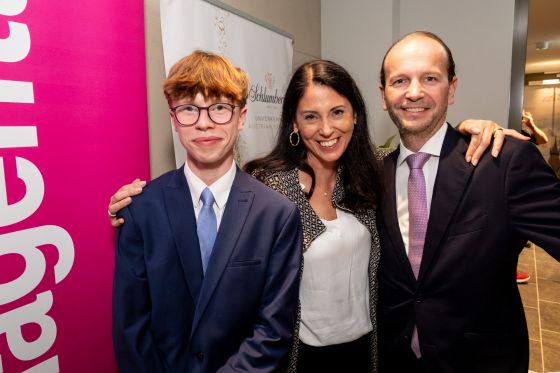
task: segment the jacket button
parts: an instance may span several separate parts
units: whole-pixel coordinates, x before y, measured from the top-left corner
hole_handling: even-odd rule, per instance
[[[422,300],[424,300],[422,295],[418,295],[415,300],[417,302],[415,303],[420,303],[424,301]]]
[[[204,354],[202,352],[198,352],[194,355],[198,358],[197,359],[202,361],[204,358]]]

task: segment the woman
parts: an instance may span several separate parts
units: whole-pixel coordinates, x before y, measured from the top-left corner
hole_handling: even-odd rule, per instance
[[[375,224],[375,207],[382,191],[380,169],[368,134],[365,103],[354,81],[342,67],[330,61],[312,61],[301,66],[294,74],[286,91],[277,144],[268,156],[248,163],[245,169],[267,185],[285,195],[298,205],[304,226],[304,268],[300,285],[301,321],[290,359],[292,367],[297,365],[297,371],[347,371],[350,363],[354,366],[352,371],[367,372],[376,360],[375,333],[371,333],[375,325],[375,305],[377,301],[376,273],[379,260],[379,244]]]
[[[306,63],[297,69],[290,82],[285,95],[277,143],[269,156],[247,163],[246,170],[266,184],[291,199],[300,209],[304,231],[304,266],[300,287],[300,316],[295,331],[288,371],[341,371],[364,372],[377,371],[376,321],[377,283],[376,274],[379,261],[380,249],[375,223],[375,209],[381,197],[381,178],[377,155],[369,138],[364,100],[351,76],[340,66],[330,61],[317,60]],[[143,183],[136,179],[132,184],[122,187],[111,199],[109,215],[130,203],[130,196],[140,192]],[[117,226],[123,223],[122,219],[112,218],[112,225]],[[492,129],[496,124],[475,122]],[[486,131],[485,141],[487,146],[491,134]]]

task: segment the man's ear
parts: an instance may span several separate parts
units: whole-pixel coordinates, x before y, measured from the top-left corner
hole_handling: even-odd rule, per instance
[[[173,127],[176,133],[178,130],[178,126],[171,111],[172,110],[169,110],[169,114]]]
[[[246,105],[241,108],[240,107],[240,112],[239,116],[238,123],[237,127],[240,132],[244,127],[244,124],[246,120],[247,112],[247,107]]]
[[[385,98],[385,88],[381,85],[380,84],[379,88],[381,96],[382,102],[382,107],[384,111],[387,111],[387,106]]]
[[[452,105],[454,102],[454,97],[456,90],[458,82],[458,80],[456,76],[455,76],[450,83],[449,93],[448,98],[448,105]]]

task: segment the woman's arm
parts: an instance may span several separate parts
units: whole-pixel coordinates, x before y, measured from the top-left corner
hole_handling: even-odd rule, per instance
[[[112,197],[111,195],[108,211],[109,218],[112,226],[116,228],[120,227],[124,222],[124,218],[117,218],[117,212],[123,208],[129,205],[132,201],[131,195],[132,196],[142,193],[142,188],[146,185],[146,181],[143,181],[137,178],[132,183],[122,186]]]
[[[471,140],[465,156],[466,161],[471,163],[476,166],[485,150],[489,147],[493,137],[494,139],[491,153],[493,157],[497,157],[501,150],[506,135],[523,140],[529,140],[529,138],[512,129],[502,128],[496,122],[487,120],[468,119],[461,122],[456,128],[460,133],[471,136]]]

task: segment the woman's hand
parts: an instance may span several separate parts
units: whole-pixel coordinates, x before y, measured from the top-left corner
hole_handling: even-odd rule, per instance
[[[108,212],[111,224],[113,227],[117,228],[124,224],[124,218],[117,218],[117,212],[123,208],[129,205],[132,201],[131,195],[132,196],[142,193],[142,188],[146,185],[146,181],[141,181],[140,179],[136,179],[131,183],[123,186],[111,197]]]
[[[457,130],[463,134],[471,135],[471,140],[468,147],[465,158],[467,162],[471,162],[475,167],[478,163],[480,158],[494,137],[494,140],[491,153],[493,157],[497,157],[501,150],[506,135],[517,138],[521,140],[529,140],[529,138],[512,129],[501,128],[495,121],[469,119],[468,120],[463,121],[457,126]]]
[[[540,145],[548,143],[549,139],[545,132],[540,129],[535,123],[531,113],[523,110],[522,115],[522,124],[528,128],[534,137],[534,142],[536,145]]]

